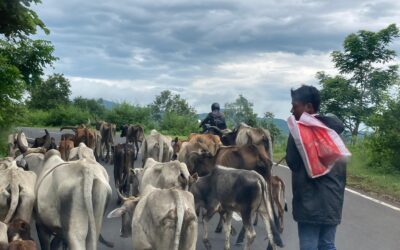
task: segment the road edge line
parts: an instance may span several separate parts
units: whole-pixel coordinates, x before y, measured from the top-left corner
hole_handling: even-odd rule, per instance
[[[400,212],[400,208],[393,205],[389,204],[385,202],[371,197],[363,194],[350,188],[347,188],[346,186],[345,190],[353,194],[361,197],[373,202],[389,208],[394,210]],[[290,168],[286,166],[281,164],[278,164],[278,166],[288,169]]]

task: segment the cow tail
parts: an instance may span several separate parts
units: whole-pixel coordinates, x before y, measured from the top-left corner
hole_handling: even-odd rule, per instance
[[[268,155],[271,161],[273,161],[273,151],[271,135],[270,134],[268,130],[264,135],[263,138],[263,144],[266,150],[268,150]]]
[[[177,211],[177,218],[176,229],[175,233],[174,246],[173,250],[178,250],[179,248],[180,238],[183,225],[184,215],[184,209],[181,194],[178,190],[171,190],[176,201],[177,207],[176,205]]]
[[[281,237],[276,225],[277,218],[276,217],[272,203],[268,204],[268,199],[267,194],[269,193],[267,189],[267,184],[265,180],[258,173],[258,178],[262,187],[262,201],[264,204],[267,214],[268,218],[270,221],[270,229],[267,229],[268,234],[272,233],[272,239],[268,237],[270,241],[277,245],[282,247],[283,245]]]
[[[6,223],[10,223],[13,216],[16,210],[18,205],[19,195],[19,185],[15,180],[16,178],[11,178],[13,179],[10,184],[11,196],[11,201],[9,210],[6,217],[4,221]],[[14,176],[16,173],[15,174],[13,170],[12,172],[10,173]]]
[[[163,162],[163,157],[164,145],[164,141],[160,133],[159,135],[159,162]]]
[[[92,191],[94,179],[94,175],[92,171],[91,170],[90,166],[84,166],[83,169],[83,192],[85,205],[88,213],[89,223],[89,227],[88,227],[90,238],[91,236],[89,247],[89,249],[94,250],[96,250],[97,236],[96,238],[97,233],[95,220],[93,206],[92,195]]]

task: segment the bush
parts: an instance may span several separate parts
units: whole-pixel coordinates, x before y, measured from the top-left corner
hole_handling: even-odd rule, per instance
[[[50,115],[49,111],[39,110],[28,110],[25,115],[25,118],[23,122],[22,121],[22,125],[27,126],[34,126],[32,127],[39,126],[45,126],[47,121],[48,121]]]
[[[171,135],[183,135],[187,136],[191,133],[200,131],[199,130],[199,125],[197,119],[197,117],[192,115],[179,115],[175,113],[165,113],[162,120],[160,125],[160,129],[163,133]]]
[[[368,158],[368,166],[385,172],[391,172],[395,171],[400,172],[400,135],[399,131],[400,125],[400,102],[390,101],[387,109],[380,114],[376,114],[370,121],[370,125],[376,130],[373,134],[367,137],[365,141]]]
[[[116,105],[110,110],[107,111],[106,118],[105,120],[116,124],[119,129],[121,125],[128,124],[140,124],[144,126],[146,130],[154,128],[154,124],[151,118],[150,108],[146,107],[142,107],[137,105],[131,105],[125,102]]]

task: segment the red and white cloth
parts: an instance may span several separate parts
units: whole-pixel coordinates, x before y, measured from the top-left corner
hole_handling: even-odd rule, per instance
[[[340,159],[351,156],[351,154],[340,137],[336,132],[325,125],[314,116],[304,112],[298,122],[293,115],[288,118],[288,125],[290,132],[293,137],[298,150],[306,168],[309,177],[316,178],[324,175],[330,172],[335,163]]]

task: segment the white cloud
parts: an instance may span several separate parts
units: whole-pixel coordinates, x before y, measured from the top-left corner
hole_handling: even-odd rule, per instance
[[[131,1],[126,0],[116,1],[83,1],[73,0],[67,1],[47,0],[34,8],[52,32],[49,36],[40,35],[36,36],[51,40],[56,48],[55,54],[61,59],[55,64],[56,72],[63,73],[71,79],[73,96],[80,95],[91,98],[102,98],[117,101],[125,100],[140,104],[150,103],[157,94],[166,89],[179,93],[201,112],[207,112],[211,103],[215,101],[222,103],[233,101],[240,93],[255,103],[255,110],[260,114],[268,110],[283,118],[288,115],[290,101],[289,89],[303,84],[316,84],[315,75],[318,71],[334,72],[329,55],[332,50],[341,49],[345,36],[360,29],[377,31],[392,23],[400,23],[400,2],[393,0],[338,0],[334,1],[310,0],[247,0],[206,0],[202,1],[176,0],[149,1],[145,0]],[[400,48],[398,41],[393,47]]]

